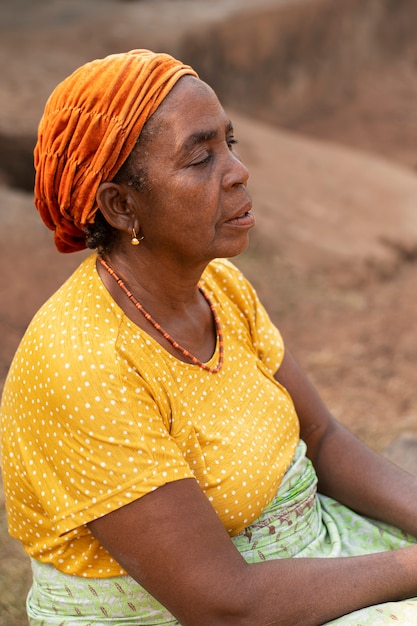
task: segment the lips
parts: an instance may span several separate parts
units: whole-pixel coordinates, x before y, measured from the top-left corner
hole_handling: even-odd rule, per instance
[[[245,213],[241,215],[231,219],[227,221],[228,224],[240,226],[252,226],[254,223],[254,218],[251,212],[245,212]]]
[[[225,222],[228,224],[240,226],[252,226],[254,223],[254,218],[251,212],[252,207],[250,202],[246,207],[233,217]]]

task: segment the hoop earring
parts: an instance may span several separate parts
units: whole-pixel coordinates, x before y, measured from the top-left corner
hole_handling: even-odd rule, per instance
[[[134,228],[132,228],[131,245],[136,246],[138,246],[140,243],[144,238],[144,236],[143,236],[138,239]]]

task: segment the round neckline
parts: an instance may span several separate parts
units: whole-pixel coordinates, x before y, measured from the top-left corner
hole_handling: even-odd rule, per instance
[[[97,254],[90,257],[94,265],[95,275],[98,282],[100,292],[104,292],[105,297],[112,309],[116,311],[122,323],[127,326],[131,326],[136,331],[145,335],[147,339],[153,343],[164,355],[168,355],[175,363],[184,366],[190,366],[194,368],[198,368],[201,372],[205,372],[210,373],[197,364],[190,361],[186,361],[181,359],[175,354],[171,352],[146,330],[146,329],[139,325],[132,319],[129,316],[118,303],[107,288],[98,270],[97,261]],[[209,360],[202,362],[206,365],[210,367],[215,363],[217,363],[219,358],[219,337],[216,332],[216,340],[213,353]],[[216,310],[222,306],[217,301],[216,306]]]

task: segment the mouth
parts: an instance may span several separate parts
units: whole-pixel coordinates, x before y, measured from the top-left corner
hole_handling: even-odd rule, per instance
[[[255,222],[253,214],[251,212],[250,207],[225,222],[230,225],[245,227],[252,227]]]

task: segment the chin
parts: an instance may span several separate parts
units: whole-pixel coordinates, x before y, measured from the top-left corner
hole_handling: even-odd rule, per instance
[[[236,238],[223,241],[221,245],[218,245],[211,250],[213,254],[212,259],[217,258],[233,258],[238,256],[246,250],[249,244],[249,237],[247,232],[245,237],[241,237],[237,240]]]
[[[238,256],[242,253],[248,248],[249,242],[249,237],[247,237],[245,241],[239,246],[235,245],[236,246],[230,246],[230,249],[226,255],[224,255],[224,258],[232,258]]]

